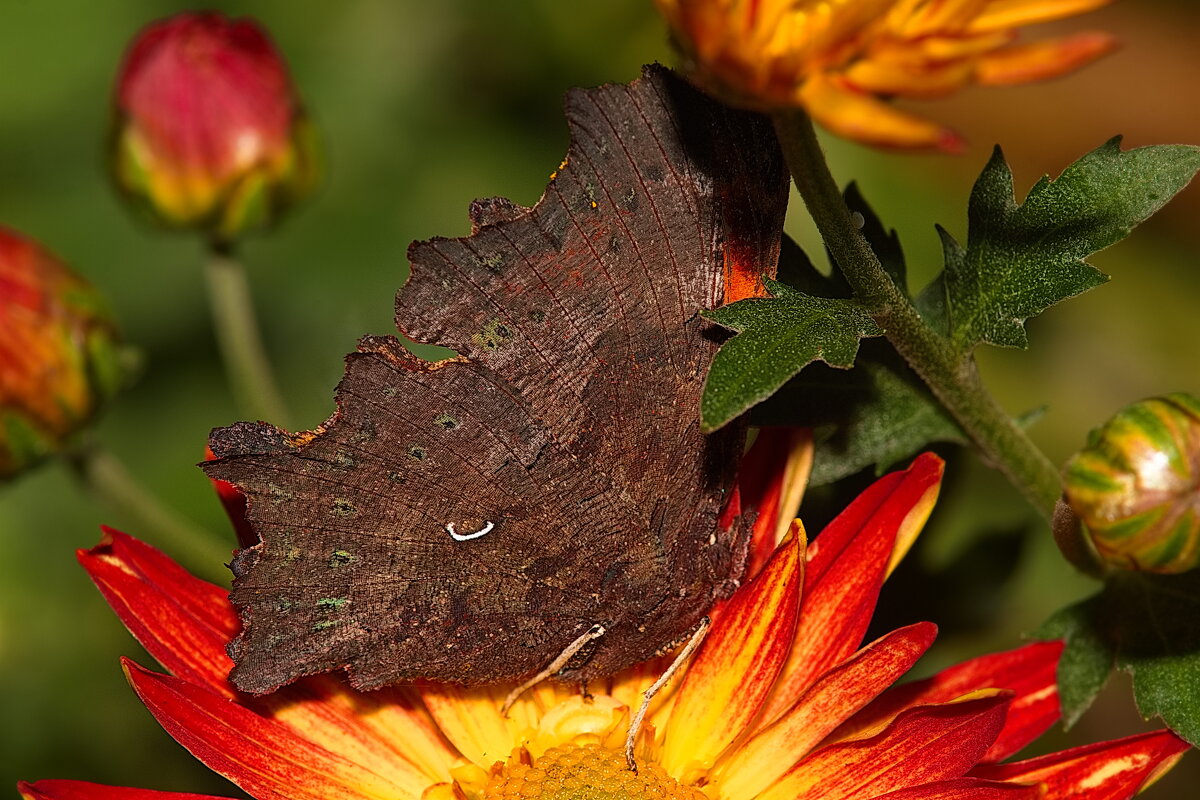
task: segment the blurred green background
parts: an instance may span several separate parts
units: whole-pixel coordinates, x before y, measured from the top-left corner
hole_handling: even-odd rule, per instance
[[[325,139],[329,173],[323,189],[275,232],[244,247],[267,341],[296,418],[307,428],[328,416],[343,357],[361,333],[390,333],[392,296],[406,274],[405,248],[413,239],[467,234],[466,204],[474,197],[501,195],[532,205],[566,148],[560,96],[570,86],[630,80],[648,60],[670,61],[663,28],[648,0],[607,0],[603,3],[358,0],[331,2],[264,1],[212,4],[231,14],[253,14],[272,32]],[[98,435],[150,490],[233,546],[227,523],[197,463],[209,429],[241,418],[227,391],[210,330],[197,240],[146,228],[124,211],[107,182],[103,159],[110,84],[125,44],[144,23],[187,7],[160,1],[2,0],[0,32],[0,222],[39,239],[109,294],[129,342],[145,356],[142,377],[103,416]],[[73,549],[95,545],[103,522],[170,549],[172,545],[86,494],[61,465],[50,464],[0,491],[0,783],[54,777],[237,796],[237,790],[199,765],[161,731],[128,690],[116,661],[123,653],[149,664],[75,563]],[[1020,192],[1118,132],[1132,145],[1200,141],[1195,101],[1200,83],[1200,12],[1192,2],[1123,2],[1081,20],[1043,29],[1111,29],[1126,40],[1122,52],[1074,77],[1034,87],[969,91],[921,109],[958,127],[974,144],[962,157],[880,153],[842,142],[828,142],[835,175],[856,180],[887,223],[901,230],[916,285],[929,278],[939,260],[934,221],[965,235],[965,197],[993,142],[1001,142],[1013,164]],[[1200,391],[1195,328],[1200,188],[1192,187],[1129,240],[1093,259],[1114,281],[1030,323],[1031,352],[987,351],[982,369],[1006,407],[1014,413],[1049,404],[1033,435],[1057,463],[1080,445],[1087,430],[1123,404],[1168,390]],[[935,619],[945,633],[922,670],[989,649],[1009,648],[1053,610],[1089,590],[1062,562],[1015,492],[966,454],[952,454],[945,496],[919,548],[880,603],[886,620]],[[1117,680],[1070,735],[1053,734],[1040,748],[1125,735],[1142,729],[1124,680]],[[1194,797],[1200,766],[1191,755],[1150,797]],[[820,252],[800,207],[793,206],[789,226],[810,252]],[[211,580],[226,581],[223,566],[184,562]]]

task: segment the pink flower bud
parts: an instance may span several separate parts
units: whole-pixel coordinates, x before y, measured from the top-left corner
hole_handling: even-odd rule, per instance
[[[185,13],[147,25],[129,47],[117,78],[113,166],[117,183],[130,196],[143,202],[155,219],[171,227],[203,229],[219,241],[227,241],[249,229],[271,224],[285,208],[312,191],[318,171],[314,134],[291,84],[285,63],[264,31],[250,19],[231,20],[217,13]]]
[[[104,400],[113,394],[120,384],[121,371],[116,331],[102,298],[94,288],[33,241],[0,226],[0,480],[11,478],[47,455],[61,449],[75,432],[90,420]]]

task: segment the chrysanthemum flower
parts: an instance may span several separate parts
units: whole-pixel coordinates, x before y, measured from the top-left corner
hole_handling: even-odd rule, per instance
[[[1165,771],[1188,746],[1165,730],[1022,761],[1002,763],[1059,717],[1054,675],[1060,644],[1040,643],[966,662],[925,680],[891,687],[932,643],[936,629],[926,622],[898,629],[860,648],[882,581],[924,524],[937,493],[943,465],[929,455],[875,483],[806,547],[803,529],[795,523],[755,575],[714,612],[712,629],[684,672],[655,697],[637,743],[638,770],[628,770],[622,750],[630,715],[666,661],[647,663],[587,687],[590,694],[550,681],[534,687],[504,717],[499,707],[510,687],[417,684],[359,693],[335,675],[309,677],[261,698],[239,694],[226,679],[231,665],[223,646],[236,633],[237,619],[221,588],[193,578],[162,554],[114,530],[80,559],[120,617],[169,675],[124,662],[133,689],[168,732],[202,761],[259,800],[490,800],[494,798],[659,798],[740,800],[885,798],[889,800],[1021,800],[1028,798],[1125,799]],[[174,795],[53,779],[20,786],[27,800],[204,800],[197,795]],[[774,532],[776,520],[764,513],[759,532]]]
[[[1051,78],[1073,70],[1112,50],[1114,39],[1106,33],[1088,32],[1029,43],[1014,42],[1020,27],[1078,14],[1106,4],[1109,0],[656,0],[696,81],[733,103],[764,110],[801,107],[828,129],[844,137],[882,146],[960,148],[958,135],[937,123],[898,109],[881,99],[890,97],[927,98],[948,94],[969,84],[1009,85]]]

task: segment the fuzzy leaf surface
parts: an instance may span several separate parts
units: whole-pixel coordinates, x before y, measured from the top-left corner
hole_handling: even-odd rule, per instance
[[[1109,278],[1083,259],[1125,237],[1132,229],[1159,209],[1189,182],[1200,167],[1200,148],[1189,146],[1151,146],[1122,152],[1118,136],[1075,162],[1056,179],[1042,178],[1030,191],[1023,204],[1015,203],[1011,171],[998,147],[974,186],[968,209],[968,241],[964,252],[946,235],[947,267],[940,281],[945,293],[945,312],[949,335],[956,351],[964,357],[979,343],[1021,348],[1028,344],[1023,322],[1052,305],[1104,283]],[[924,306],[936,308],[938,303],[926,296]]]
[[[1120,573],[1110,578],[1100,592],[1078,603],[1059,610],[1035,634],[1036,638],[1065,638],[1066,646],[1059,664],[1058,679],[1064,719],[1069,726],[1086,710],[1114,667],[1132,674],[1136,706],[1144,717],[1160,716],[1171,729],[1194,745],[1200,743],[1200,632],[1195,623],[1200,617],[1200,570],[1180,575],[1155,575],[1147,573]]]
[[[863,305],[854,300],[810,296],[776,281],[767,280],[766,284],[773,297],[746,299],[703,314],[706,318],[738,333],[718,350],[711,364],[701,403],[701,424],[704,431],[716,430],[749,408],[770,396],[804,367],[818,360],[835,367],[846,368],[853,366],[861,338],[883,334]]]

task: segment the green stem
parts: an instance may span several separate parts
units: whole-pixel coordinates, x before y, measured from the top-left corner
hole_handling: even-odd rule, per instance
[[[241,262],[236,259],[228,248],[214,245],[206,264],[206,275],[215,331],[229,380],[243,413],[255,419],[271,422],[281,427],[287,427],[288,419],[286,404],[276,382],[260,335],[248,282]]]
[[[233,543],[223,544],[210,532],[181,517],[163,504],[133,477],[120,461],[110,452],[96,445],[85,445],[69,455],[69,462],[82,485],[97,499],[142,529],[155,532],[157,541],[175,556],[214,578],[227,579],[223,565],[231,559]]]
[[[859,301],[866,304],[896,350],[903,356],[991,463],[995,464],[1042,514],[1049,518],[1062,491],[1058,470],[1002,409],[982,384],[973,358],[957,356],[946,339],[927,326],[901,289],[890,278],[855,224],[829,168],[809,116],[801,111],[778,112],[773,121],[794,181],[824,241]]]

